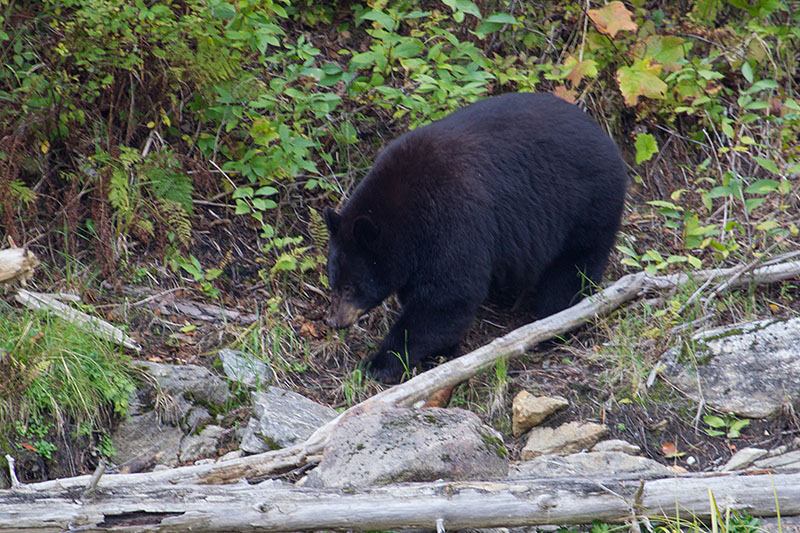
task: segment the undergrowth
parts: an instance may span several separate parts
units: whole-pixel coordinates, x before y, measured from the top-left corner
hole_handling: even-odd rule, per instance
[[[24,449],[33,450],[49,460],[55,447],[54,441],[63,437],[67,430],[86,436],[94,436],[99,447],[111,419],[125,416],[131,395],[136,391],[135,374],[128,359],[115,344],[101,340],[68,322],[44,312],[18,311],[0,300],[0,373],[4,377],[0,383],[0,445],[12,454]]]

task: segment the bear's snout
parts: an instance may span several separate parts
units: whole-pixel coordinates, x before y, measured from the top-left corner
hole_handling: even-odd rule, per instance
[[[351,302],[343,299],[340,295],[334,294],[331,300],[331,307],[326,322],[328,326],[338,329],[348,328],[364,313],[364,309],[359,308]]]

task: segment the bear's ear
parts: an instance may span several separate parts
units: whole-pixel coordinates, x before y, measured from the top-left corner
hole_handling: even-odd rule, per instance
[[[327,205],[323,211],[323,217],[328,230],[332,236],[335,236],[339,229],[341,218],[341,216],[332,208]]]
[[[356,218],[353,224],[353,236],[360,245],[368,249],[373,249],[377,242],[380,235],[380,230],[368,216],[361,216]]]

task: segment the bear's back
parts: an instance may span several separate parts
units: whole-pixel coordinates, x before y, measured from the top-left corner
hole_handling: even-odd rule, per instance
[[[485,264],[493,279],[492,284],[515,290],[524,288],[536,282],[543,268],[560,253],[570,237],[591,239],[593,228],[617,227],[628,177],[618,148],[593,119],[575,106],[549,94],[513,93],[478,101],[442,119],[408,132],[385,147],[343,211],[353,217],[364,213],[374,217],[390,247],[400,250],[416,247],[417,264],[440,262],[439,249],[463,257],[468,250],[470,259]],[[458,254],[456,246],[466,249]]]

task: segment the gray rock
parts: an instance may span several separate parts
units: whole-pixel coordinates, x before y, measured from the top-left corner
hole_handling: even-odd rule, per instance
[[[192,463],[202,458],[206,458],[212,456],[216,457],[219,441],[224,434],[224,430],[221,426],[209,425],[204,428],[199,434],[186,436],[181,442],[179,454],[179,459],[181,463]]]
[[[661,357],[667,368],[661,373],[662,377],[677,387],[694,400],[699,401],[701,394],[707,404],[717,410],[751,418],[763,418],[775,413],[787,402],[797,402],[800,389],[800,358],[797,353],[800,342],[800,317],[787,320],[768,319],[736,327],[703,332],[693,337],[698,346],[695,355],[698,364],[697,368],[677,363],[678,349],[672,349]]]
[[[181,428],[187,433],[192,433],[198,428],[208,424],[213,421],[213,418],[207,410],[203,407],[188,403],[189,407],[185,414],[181,419]]]
[[[669,475],[670,471],[667,467],[653,460],[644,457],[634,456],[618,451],[606,451],[600,452],[595,451],[564,456],[554,455],[543,455],[532,460],[516,464],[510,470],[508,477],[607,477],[612,475],[635,474],[645,476]]]
[[[591,448],[608,430],[604,424],[572,422],[556,428],[544,428],[540,427],[532,429],[527,442],[520,455],[522,460],[526,461],[542,455],[568,455],[582,450]]]
[[[162,453],[159,463],[168,466],[174,466],[178,464],[178,456],[183,432],[173,425],[163,423],[154,410],[140,415],[133,416],[123,421],[112,435],[112,440],[116,454],[113,461],[120,467],[132,461],[146,462]]]
[[[800,450],[796,450],[779,455],[773,456],[758,460],[753,463],[753,467],[760,469],[793,470],[797,470],[800,469]]]
[[[225,373],[229,379],[236,381],[250,388],[262,388],[269,384],[273,376],[273,369],[264,361],[243,355],[242,352],[229,349],[222,349],[218,354]]]
[[[241,449],[249,453],[259,453],[273,449],[286,447],[305,440],[318,428],[339,415],[335,410],[317,403],[299,394],[272,386],[269,386],[265,391],[252,393],[254,407],[252,416],[242,438]]]
[[[742,470],[748,467],[756,460],[768,454],[768,450],[747,447],[740,450],[730,458],[726,464],[719,468],[719,470],[725,472],[729,471]]]
[[[520,436],[533,427],[539,424],[546,418],[557,411],[565,408],[569,406],[569,402],[565,399],[561,397],[535,397],[526,391],[523,390],[518,393],[513,400],[512,411],[512,432],[515,437]]]
[[[142,361],[137,361],[136,365],[144,368],[157,382],[162,392],[169,395],[191,399],[195,404],[199,402],[219,406],[223,405],[228,399],[230,395],[226,383],[220,378],[204,367],[193,365],[171,365]]]
[[[630,455],[636,455],[641,451],[640,447],[623,440],[615,439],[600,441],[592,447],[591,451],[596,452],[621,452]]]
[[[489,479],[504,477],[508,469],[507,453],[500,435],[490,427],[483,425],[478,417],[471,412],[460,409],[427,408],[413,409],[381,405],[360,408],[349,413],[340,421],[330,437],[319,466],[309,475],[308,484],[312,486],[335,487],[356,487],[415,481]]]

